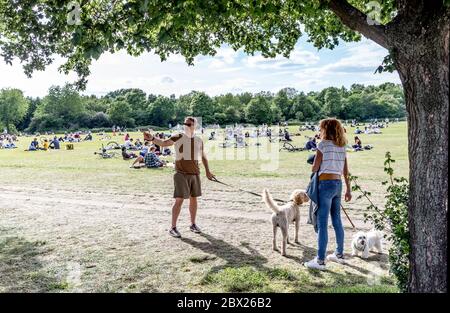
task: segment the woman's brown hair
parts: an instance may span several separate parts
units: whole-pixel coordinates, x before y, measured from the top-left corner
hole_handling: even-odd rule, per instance
[[[333,141],[334,144],[340,147],[344,147],[347,143],[347,138],[346,140],[344,129],[340,121],[334,118],[329,118],[320,121],[321,137],[322,140],[329,140]]]

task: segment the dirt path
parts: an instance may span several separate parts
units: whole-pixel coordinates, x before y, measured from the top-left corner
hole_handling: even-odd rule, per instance
[[[171,177],[161,180],[150,194],[128,191],[102,189],[86,191],[56,184],[20,186],[0,186],[0,237],[3,241],[3,260],[0,264],[0,291],[110,291],[209,291],[201,282],[205,275],[216,272],[225,267],[235,267],[247,264],[259,268],[281,267],[295,270],[302,267],[301,263],[314,256],[316,247],[315,234],[311,225],[306,224],[307,206],[303,207],[300,234],[300,245],[289,245],[288,250],[288,259],[271,250],[271,236],[270,211],[258,198],[206,181],[203,187],[204,195],[199,202],[198,223],[205,233],[199,236],[188,231],[189,221],[186,203],[180,217],[179,229],[183,236],[182,240],[171,238],[167,233],[170,219],[171,195]],[[387,274],[387,255],[373,255],[366,261],[348,256],[348,266],[329,264],[330,271],[341,272],[364,277],[369,282]],[[274,193],[275,197],[287,199],[295,181],[276,179],[272,180],[252,178],[246,180],[245,188],[261,191],[263,187],[284,192]],[[367,229],[362,222],[362,213],[351,205],[348,211],[357,227]],[[354,231],[345,219],[346,252],[350,253],[350,241]],[[330,227],[330,250],[334,249],[334,233]],[[241,181],[231,179],[230,183],[243,186]],[[61,280],[67,283],[61,286]]]

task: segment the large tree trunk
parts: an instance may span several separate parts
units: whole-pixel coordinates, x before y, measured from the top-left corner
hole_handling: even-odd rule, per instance
[[[404,89],[408,114],[408,126],[410,173],[409,225],[411,237],[409,292],[447,292],[447,219],[448,197],[448,130],[449,100],[449,39],[450,7],[441,0],[395,0],[398,15],[388,25],[368,25],[367,16],[344,0],[323,0],[328,6],[341,20],[345,25],[390,50],[396,68],[399,73]]]
[[[404,88],[408,117],[408,126],[410,173],[409,225],[411,238],[411,246],[409,288],[409,292],[447,292],[447,220],[448,198],[448,143],[449,99],[449,23],[448,14],[428,12],[429,14],[420,17],[420,21],[416,19],[407,19],[390,29],[390,44],[395,65],[399,73]]]

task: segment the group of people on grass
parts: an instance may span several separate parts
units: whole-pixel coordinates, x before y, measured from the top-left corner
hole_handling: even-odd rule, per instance
[[[385,127],[381,124],[369,124],[369,125],[364,127],[364,130],[363,130],[358,127],[357,126],[354,132],[356,134],[368,134],[366,135],[373,134],[381,134],[381,128],[383,128]]]
[[[141,142],[139,139],[133,140],[128,133],[124,136],[125,143],[121,146],[122,154],[122,158],[125,160],[134,160],[130,167],[133,168],[140,168],[144,167],[151,168],[156,168],[163,167],[167,165],[166,161],[161,159],[161,156],[166,156],[171,155],[171,150],[167,147],[162,147],[156,144],[152,144],[148,141]],[[163,141],[167,136],[163,133],[157,133],[155,136]],[[140,151],[137,153],[130,151]]]
[[[18,139],[17,140],[17,136],[4,133],[5,134],[0,134],[0,149],[12,149],[17,148],[16,144],[15,143]]]
[[[35,151],[42,150],[46,151],[50,149],[55,150],[59,150],[60,146],[61,138],[57,138],[56,136],[51,140],[50,140],[46,138],[42,139],[41,144],[36,137],[33,139],[28,147],[29,148],[24,151]]]
[[[58,139],[58,141],[62,142],[66,142],[73,143],[84,141],[92,141],[93,139],[93,137],[91,131],[88,131],[88,132],[84,138],[82,138],[82,134],[81,132],[65,133],[64,136],[60,136]]]
[[[369,150],[373,147],[371,145],[367,145],[363,147],[362,142],[362,141],[358,136],[354,136],[354,143],[355,144],[351,145],[351,149],[356,152],[357,151]],[[305,145],[305,149],[311,151],[316,151],[317,149],[317,141],[320,140],[320,135],[316,134],[314,137],[310,137]],[[347,145],[347,148],[350,149],[350,145]]]

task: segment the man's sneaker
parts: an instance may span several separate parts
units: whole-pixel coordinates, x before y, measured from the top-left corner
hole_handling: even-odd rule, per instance
[[[345,262],[344,256],[343,255],[339,255],[335,253],[328,255],[326,259],[329,261],[335,262],[340,264],[344,264]]]
[[[193,224],[190,226],[190,230],[193,232],[199,234],[197,233],[201,233],[201,231],[199,227],[195,224]]]
[[[323,262],[319,262],[317,258],[318,257],[314,258],[314,259],[304,263],[304,266],[310,269],[325,270],[326,268],[325,263]]]
[[[179,232],[176,227],[174,227],[170,229],[169,232],[170,235],[176,238],[181,238],[181,234]]]

